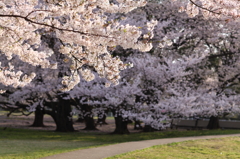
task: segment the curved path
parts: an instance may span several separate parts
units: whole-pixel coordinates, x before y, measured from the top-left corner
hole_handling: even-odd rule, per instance
[[[85,149],[78,150],[70,152],[55,155],[43,158],[44,159],[100,159],[113,156],[115,155],[124,153],[136,150],[147,148],[156,145],[168,144],[169,143],[186,141],[189,140],[204,139],[219,138],[224,137],[239,136],[240,138],[240,134],[233,134],[231,135],[217,135],[205,136],[189,137],[169,138],[162,139],[148,140],[132,142],[129,142],[100,147]]]

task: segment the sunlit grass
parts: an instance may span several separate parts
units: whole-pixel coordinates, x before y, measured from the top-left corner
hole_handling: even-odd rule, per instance
[[[235,159],[240,158],[240,150],[239,152],[240,144],[240,137],[228,137],[226,138],[213,139],[199,140],[195,140],[169,144],[165,145],[155,146],[142,150],[135,151],[128,153],[107,158],[108,159],[213,159],[211,158],[218,159]]]
[[[64,152],[66,152],[81,148],[85,148],[95,146],[102,145],[102,143],[92,142],[79,141],[75,142],[74,141],[70,141],[42,140],[0,140],[0,146],[1,144],[0,153],[0,159],[14,159],[12,158],[21,159],[27,159],[27,158],[31,159],[35,158],[39,158],[56,154]]]
[[[144,140],[165,138],[176,137],[197,136],[206,135],[225,134],[229,134],[240,133],[240,130],[214,130],[182,131],[167,131],[147,133],[137,133],[126,135],[115,135],[105,134],[101,132],[82,132],[64,133],[48,131],[44,131],[24,129],[20,129],[6,128],[6,130],[0,127],[0,159],[16,159],[39,158],[51,155],[83,148],[87,148],[96,146],[100,146],[110,144],[114,144],[122,142],[135,141]]]

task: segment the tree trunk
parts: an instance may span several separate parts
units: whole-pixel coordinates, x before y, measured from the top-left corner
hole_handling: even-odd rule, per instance
[[[207,129],[219,129],[220,128],[219,123],[219,118],[217,117],[211,116],[208,124]]]
[[[70,104],[68,100],[65,100],[60,97],[59,100],[59,102],[56,109],[57,113],[56,111],[56,127],[57,125],[56,131],[61,132],[72,132],[74,131],[72,117],[71,112],[72,110]]]
[[[43,118],[44,120],[44,110],[40,108],[40,107],[39,105],[36,109],[35,114],[34,121],[32,125],[30,126],[33,127],[44,127]]]
[[[114,117],[115,119],[115,126],[116,126],[114,131],[113,134],[129,134],[130,133],[127,126],[128,125],[128,121],[126,120],[125,122],[121,116]]]
[[[86,127],[82,130],[98,130],[96,127],[93,117],[85,116],[84,119]]]
[[[158,131],[158,130],[154,128],[150,125],[146,125],[146,123],[143,129],[143,132],[151,132]]]
[[[92,106],[91,106],[87,104],[83,104],[79,107],[81,107],[81,111],[85,113],[84,115],[83,113],[85,124],[86,127],[82,130],[98,130],[96,127],[96,125],[92,115]]]
[[[107,115],[103,114],[104,115],[98,114],[98,117],[97,124],[101,126],[102,125],[108,125],[108,123],[106,121],[106,116]]]

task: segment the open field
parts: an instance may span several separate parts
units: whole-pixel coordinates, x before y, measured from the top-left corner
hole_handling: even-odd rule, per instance
[[[131,134],[127,135],[110,135],[109,133],[114,130],[114,126],[113,119],[108,119],[107,121],[110,125],[98,126],[99,131],[87,131],[81,130],[85,127],[83,123],[75,123],[74,126],[77,131],[72,133],[66,133],[54,132],[55,126],[51,118],[47,117],[46,116],[44,124],[47,126],[42,128],[37,128],[29,127],[33,120],[33,116],[23,117],[13,117],[7,118],[0,114],[0,159],[28,159],[39,158],[52,155],[57,154],[64,152],[80,149],[124,142],[145,140],[154,139],[177,137],[196,136],[206,135],[225,134],[229,134],[240,133],[240,130],[195,130],[191,131],[183,130],[178,131],[174,130],[163,131],[148,133],[139,133],[139,131],[133,131],[133,125],[130,124],[129,127]]]
[[[0,143],[1,147],[0,152],[0,159],[26,159],[39,158],[47,156],[64,152],[71,151],[79,149],[105,145],[131,141],[138,141],[143,140],[176,137],[195,136],[219,134],[225,134],[240,133],[240,130],[216,130],[212,131],[208,130],[194,131],[167,131],[148,133],[133,133],[129,135],[114,135],[106,134],[95,132],[82,132],[66,133],[62,133],[50,131],[37,130],[23,129],[18,129],[8,128],[4,130],[0,127]]]
[[[61,133],[45,131],[34,130],[24,129],[15,129],[9,128],[5,130],[0,129],[0,135],[1,133],[0,142],[1,147],[0,152],[1,159],[8,159],[12,158],[19,159],[23,159],[30,158],[28,159],[36,158],[40,158],[46,156],[79,149],[106,145],[110,144],[114,144],[122,142],[135,141],[151,139],[155,139],[172,137],[191,136],[205,135],[214,134],[219,134],[240,133],[240,131],[234,130],[220,130],[210,131],[206,130],[202,131],[184,131],[180,132],[176,131],[168,132],[141,133],[132,134],[128,135],[116,135],[100,134],[96,132],[86,133],[81,132],[71,133]]]
[[[240,137],[229,137],[225,138],[200,140],[195,140],[182,142],[163,145],[155,146],[145,149],[131,152],[107,158],[108,159],[163,159],[212,159],[210,158],[219,159],[239,159],[240,157],[240,153],[239,149],[240,145]]]

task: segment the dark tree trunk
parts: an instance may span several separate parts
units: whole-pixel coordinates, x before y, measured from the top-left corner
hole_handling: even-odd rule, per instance
[[[98,130],[96,127],[95,122],[93,118],[94,117],[85,116],[84,119],[86,127],[85,126],[84,130]]]
[[[94,119],[92,118],[94,117],[90,117],[86,116],[84,118],[86,128],[85,126],[84,130],[97,130]]]
[[[34,121],[32,125],[30,126],[33,127],[44,127],[43,118],[44,120],[44,111],[45,110],[41,109],[42,108],[38,106],[36,109],[35,114]]]
[[[55,118],[57,129],[56,127],[56,131],[61,132],[72,132],[74,131],[72,117],[71,112],[72,110],[70,104],[68,100],[65,100],[60,97],[59,100],[59,102],[56,108],[56,120]]]
[[[130,133],[127,126],[128,124],[128,120],[123,120],[122,116],[113,117],[115,118],[115,129],[113,133],[114,134],[129,134]]]
[[[219,123],[219,118],[217,117],[211,116],[209,122],[207,126],[207,129],[219,129],[220,128]]]
[[[105,114],[101,115],[103,114],[98,114],[98,117],[97,124],[101,126],[102,125],[108,125],[108,123],[106,121],[106,115]]]
[[[98,130],[96,127],[96,125],[91,112],[92,111],[92,107],[87,104],[82,104],[81,107],[81,111],[85,113],[84,115],[83,113],[85,124],[86,127],[82,130]]]
[[[143,132],[151,132],[158,131],[158,130],[154,128],[150,125],[146,125],[146,123],[143,129]]]

